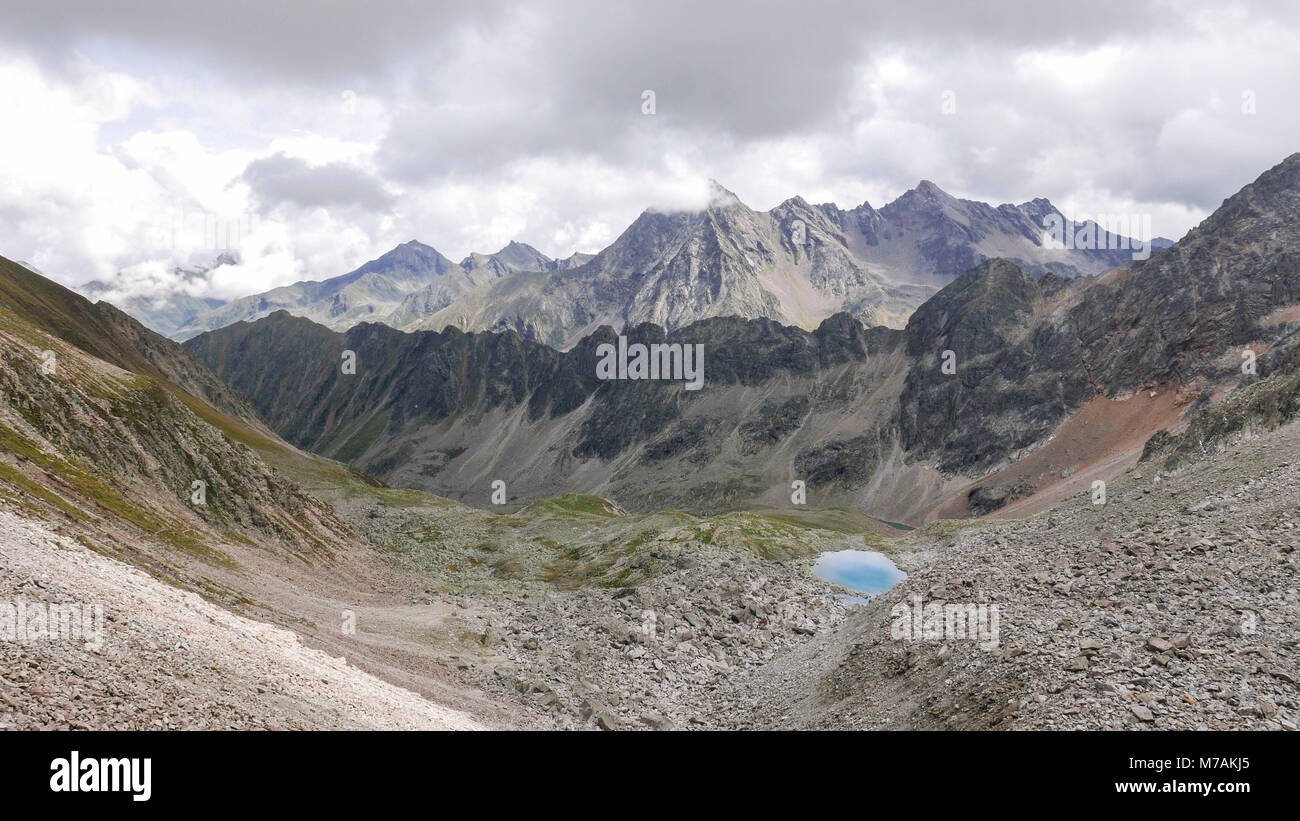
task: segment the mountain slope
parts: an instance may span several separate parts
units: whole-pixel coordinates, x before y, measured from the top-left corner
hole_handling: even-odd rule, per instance
[[[233,391],[195,360],[177,343],[153,332],[112,305],[104,302],[95,303],[17,263],[0,257],[0,306],[15,315],[13,319],[36,328],[124,370],[170,383],[216,408],[258,428],[266,429],[245,399]]]
[[[1009,453],[1043,439],[1067,413],[1096,391],[1115,399],[1140,389],[1163,391],[1167,386],[1192,391],[1241,381],[1241,354],[1249,344],[1270,363],[1294,343],[1284,323],[1262,324],[1267,315],[1300,302],[1300,154],[1294,154],[1236,194],[1178,243],[1146,260],[1132,261],[1096,281],[1086,281],[1031,310],[1032,283],[1005,268],[993,299],[975,299],[962,307],[968,284],[959,280],[916,313],[908,325],[908,350],[921,361],[908,377],[899,417],[906,449],[937,458],[943,470],[990,467]],[[953,350],[959,362],[957,379],[936,379],[942,350]]]
[[[76,641],[6,642],[0,646],[0,662],[9,672],[0,683],[6,729],[100,730],[257,729],[477,729],[475,721],[366,673],[344,660],[308,646],[291,631],[240,616],[114,559],[97,554],[55,530],[0,509],[0,590],[5,602],[29,598],[36,587],[52,602],[103,603],[108,631],[98,652],[86,652]],[[39,673],[34,682],[12,673],[29,669]]]
[[[271,450],[293,451],[266,428],[244,399],[221,383],[177,343],[160,337],[106,303],[96,304],[8,260],[0,259],[0,343],[6,355],[0,365],[0,436],[5,441],[0,464],[0,494],[26,512],[61,522],[104,550],[143,565],[168,578],[197,586],[205,564],[228,567],[230,551],[258,541],[270,550],[320,559],[346,545],[347,529],[326,506],[300,492],[295,484],[266,465],[259,455],[234,439],[264,443]],[[196,502],[196,481],[203,491]]]
[[[369,571],[373,553],[359,543],[355,527],[267,461],[294,466],[295,476],[322,477],[339,493],[364,483],[338,466],[300,453],[272,434],[238,398],[176,343],[160,337],[105,303],[96,304],[7,260],[0,259],[0,598],[26,606],[30,627],[50,613],[49,640],[0,642],[0,709],[5,727],[39,729],[476,728],[476,720],[437,704],[364,671],[391,673],[385,656],[354,642],[343,652],[322,652],[319,636],[306,646],[303,636],[336,634],[339,610],[372,595],[389,566]],[[55,607],[76,607],[77,640],[55,634]]]
[[[1171,474],[1144,466],[1107,481],[1107,504],[1099,509],[1086,492],[1032,518],[1003,522],[940,522],[906,535],[892,551],[910,576],[807,644],[735,684],[732,725],[774,729],[1077,730],[1294,730],[1300,717],[1294,689],[1299,672],[1294,650],[1300,615],[1287,599],[1300,581],[1294,514],[1300,481],[1300,425],[1293,424],[1263,437],[1231,444],[1226,451]],[[985,605],[987,618],[978,639],[949,632],[942,638],[897,639],[900,613],[913,613],[915,604]]]

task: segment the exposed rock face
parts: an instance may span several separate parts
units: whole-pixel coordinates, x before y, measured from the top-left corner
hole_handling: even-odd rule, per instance
[[[1014,500],[1033,492],[1033,487],[1023,482],[1012,484],[982,485],[973,489],[968,495],[969,508],[974,516],[980,516],[1000,509]]]
[[[1223,202],[1222,206],[1175,245],[1147,260],[1129,262],[1112,278],[1087,291],[1071,312],[1071,320],[1085,349],[1092,378],[1114,390],[1134,390],[1150,382],[1187,382],[1213,368],[1212,359],[1226,349],[1277,336],[1277,328],[1261,329],[1258,322],[1274,310],[1300,301],[1300,155],[1295,153]]]
[[[918,309],[907,326],[907,351],[917,359],[908,373],[899,401],[897,419],[903,448],[916,455],[936,458],[941,471],[978,473],[1048,435],[1073,410],[1094,393],[1084,370],[1078,342],[1067,329],[1062,330],[1048,313],[1040,285],[1016,266],[996,259],[971,270]],[[956,365],[951,375],[943,370],[946,350]]]

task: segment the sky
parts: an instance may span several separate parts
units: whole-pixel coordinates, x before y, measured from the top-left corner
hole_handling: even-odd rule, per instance
[[[867,202],[879,207],[927,178],[954,195],[998,204],[1047,197],[1070,217],[1149,213],[1154,233],[1176,239],[1257,175],[1300,148],[1300,3],[1096,1],[1087,4],[803,1],[423,2],[96,0],[0,1],[0,255],[25,261],[65,285],[105,279],[129,295],[178,290],[227,299],[295,281],[340,275],[413,238],[456,260],[521,240],[554,257],[601,250],[646,209],[699,208],[715,178],[752,207],[766,210],[795,195],[848,208]],[[172,273],[175,266],[206,263],[229,247],[240,260],[189,278]]]

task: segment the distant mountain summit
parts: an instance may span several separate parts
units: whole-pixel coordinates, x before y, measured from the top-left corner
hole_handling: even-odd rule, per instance
[[[340,331],[363,321],[414,322],[441,309],[481,287],[520,271],[561,270],[589,261],[590,255],[576,254],[565,260],[553,260],[527,244],[512,242],[494,254],[473,253],[457,264],[431,247],[412,239],[347,274],[320,281],[303,281],[195,311],[182,323],[176,324],[166,332],[178,340],[240,321],[252,321],[282,309]]]
[[[174,338],[185,339],[207,330],[242,321],[251,321],[277,310],[288,310],[331,327],[346,328],[362,321],[374,321],[385,316],[397,307],[406,296],[449,274],[459,274],[458,266],[429,246],[412,240],[346,274],[323,281],[302,281],[258,294],[241,298],[194,316],[188,322],[171,333]]]
[[[553,260],[527,244],[513,241],[494,254],[472,253],[459,263],[460,272],[453,276],[439,278],[407,296],[387,315],[378,320],[395,327],[412,326],[448,307],[470,293],[521,272],[563,270],[587,260],[589,256],[576,254],[566,260]]]

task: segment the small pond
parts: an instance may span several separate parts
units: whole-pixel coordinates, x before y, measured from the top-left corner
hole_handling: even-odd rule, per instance
[[[811,571],[818,577],[866,596],[872,596],[885,591],[906,577],[906,573],[902,571],[883,553],[867,550],[844,550],[821,553]],[[846,603],[864,603],[866,598],[846,597]]]

